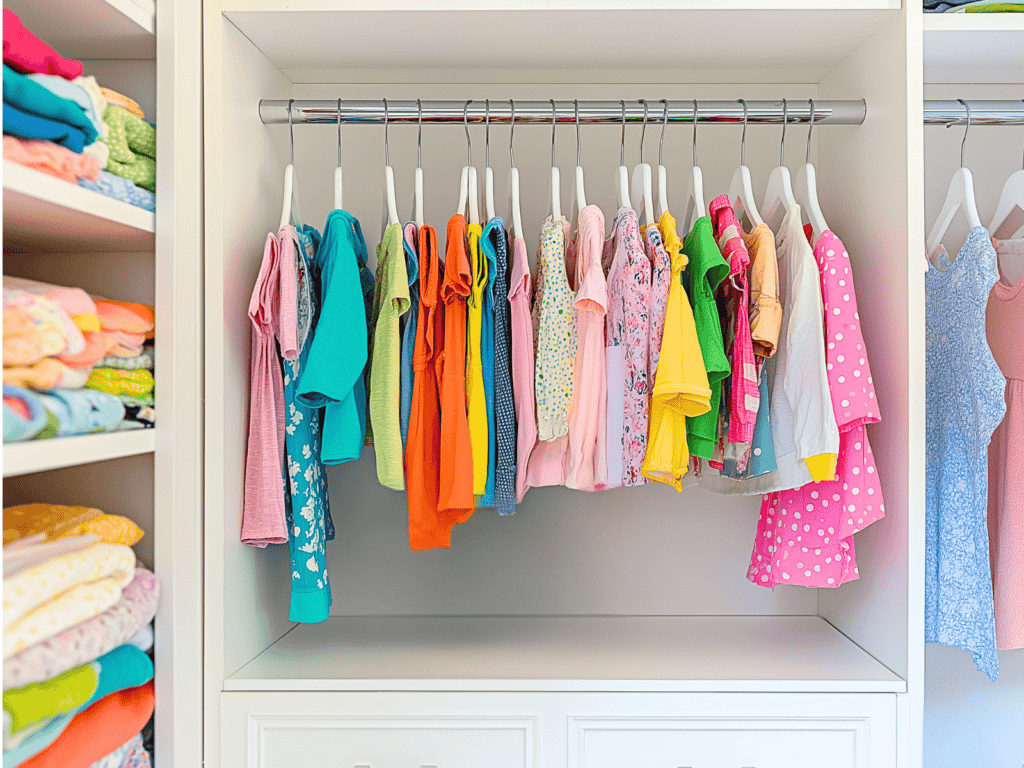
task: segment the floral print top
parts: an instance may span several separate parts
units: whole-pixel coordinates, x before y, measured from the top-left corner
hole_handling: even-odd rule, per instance
[[[653,389],[656,375],[664,331],[668,300],[669,287],[672,275],[671,258],[664,246],[661,232],[657,225],[648,225],[644,233],[646,253],[651,263],[652,273],[649,301],[649,315],[650,319],[649,338],[648,382]]]

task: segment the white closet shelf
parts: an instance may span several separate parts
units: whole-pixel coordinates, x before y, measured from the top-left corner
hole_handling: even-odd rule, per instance
[[[998,31],[1024,31],[1024,14],[1016,13],[986,13],[980,14],[958,13],[925,14],[923,20],[923,27],[925,32],[975,32]]]
[[[155,59],[155,0],[26,0],[7,0],[4,6],[17,13],[24,26],[63,56],[78,59]]]
[[[1021,76],[1021,51],[1024,46],[1024,14],[1013,13],[965,14],[924,14],[924,66],[926,83],[1019,83]]]
[[[841,692],[906,692],[906,682],[818,616],[622,617],[463,617],[333,617],[320,624],[298,625],[225,681],[225,690],[350,691],[356,690],[499,691]]]
[[[155,448],[154,429],[134,430],[3,444],[3,476],[8,477],[85,464],[154,452]]]
[[[155,214],[134,206],[9,161],[3,161],[3,232],[5,252],[90,252],[153,251],[155,242]]]

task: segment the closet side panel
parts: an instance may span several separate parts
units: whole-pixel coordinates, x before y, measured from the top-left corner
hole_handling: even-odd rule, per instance
[[[904,677],[910,673],[908,644],[920,648],[922,599],[920,591],[923,538],[923,271],[920,242],[919,181],[911,182],[921,165],[918,144],[921,98],[918,73],[909,62],[905,15],[899,16],[868,41],[821,83],[821,98],[866,98],[868,117],[863,126],[819,131],[820,164],[819,183],[823,212],[848,249],[856,280],[858,307],[882,420],[868,429],[885,500],[885,518],[855,536],[860,578],[836,590],[819,590],[819,613],[879,660]]]
[[[206,635],[210,639],[207,678],[216,685],[280,637],[290,626],[286,618],[290,580],[287,546],[273,546],[261,551],[240,543],[248,416],[251,324],[247,314],[250,295],[259,269],[267,233],[277,226],[281,202],[283,170],[288,161],[288,128],[267,128],[260,122],[257,105],[260,98],[290,98],[292,86],[234,26],[216,14],[207,25],[205,124],[206,150],[206,447]]]

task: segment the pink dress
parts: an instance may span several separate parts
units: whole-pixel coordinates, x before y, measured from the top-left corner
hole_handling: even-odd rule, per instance
[[[859,317],[848,253],[838,237],[826,229],[817,240],[814,252],[820,275],[825,314],[826,368],[833,409],[840,434],[835,480],[809,483],[799,488],[763,495],[759,522],[747,579],[766,588],[781,584],[833,588],[859,577],[854,548],[854,534],[884,516],[882,492],[865,425],[879,421],[879,413]]]
[[[652,270],[651,287],[649,298],[648,382],[652,390],[655,383],[667,311],[669,287],[672,275],[671,257],[664,247],[661,233],[656,225],[648,225],[644,233],[644,241],[647,255],[650,261]]]
[[[986,336],[993,355],[1006,380],[1005,398],[1006,408],[1004,419],[994,433],[989,444],[988,524],[995,613],[997,649],[1004,650],[1024,647],[1024,474],[1021,470],[1024,466],[1024,347],[1020,344],[1024,335],[1024,278],[1011,285],[1002,277],[992,288],[986,312]],[[1024,258],[1024,240],[1001,241],[993,239],[993,244],[999,257]]]
[[[514,239],[510,279],[509,301],[512,344],[512,363],[513,393],[517,426],[516,498],[521,502],[530,486],[527,481],[527,473],[529,457],[537,438],[534,390],[534,331],[531,317],[532,287],[525,241],[520,236]]]
[[[605,224],[603,214],[597,206],[589,205],[580,210],[574,244],[577,327],[577,348],[574,362],[573,395],[569,410],[569,465],[565,485],[570,488],[592,491],[605,489],[607,483],[607,459],[606,455],[607,405],[605,342],[605,315],[608,303],[606,280],[601,263]]]

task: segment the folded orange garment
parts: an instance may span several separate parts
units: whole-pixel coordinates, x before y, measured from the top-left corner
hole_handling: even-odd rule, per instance
[[[54,358],[46,357],[29,366],[3,366],[3,384],[38,390],[47,390],[56,388],[71,389],[82,389],[92,371],[91,365],[81,368],[73,368]]]
[[[110,89],[102,86],[100,90],[107,103],[124,108],[129,112],[144,120],[145,116],[139,104],[130,98]]]
[[[70,367],[77,368],[93,366],[119,344],[114,335],[102,331],[82,333],[85,340],[85,347],[82,352],[75,354],[66,353],[59,355],[59,360]],[[6,339],[5,342],[5,362],[6,360]]]
[[[17,307],[9,306],[3,308],[3,361],[8,365],[30,365],[40,360],[44,355],[45,340],[42,332],[28,313]]]
[[[147,334],[153,331],[155,324],[155,313],[153,307],[145,304],[104,299],[97,299],[95,303],[101,327],[104,331],[121,331],[137,334]]]
[[[106,696],[74,717],[60,736],[47,748],[21,764],[18,768],[86,768],[115,750],[141,731],[153,713],[155,704],[154,685],[152,681],[144,685],[119,691]]]
[[[7,135],[3,135],[3,158],[13,162],[42,172],[76,185],[79,178],[87,178],[93,181],[97,181],[101,169],[98,160],[90,155],[77,153],[49,141],[23,139]]]

